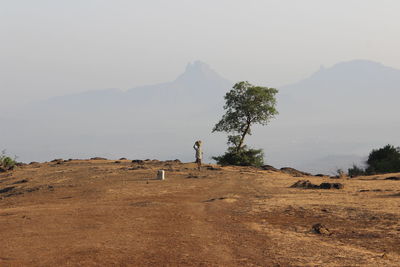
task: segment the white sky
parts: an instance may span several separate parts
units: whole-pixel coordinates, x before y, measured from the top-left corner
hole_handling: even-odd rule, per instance
[[[4,107],[53,96],[96,89],[113,88],[127,89],[139,85],[150,84],[172,80],[183,71],[188,62],[198,59],[206,62],[230,81],[246,80],[267,86],[277,86],[298,81],[306,77],[318,69],[320,65],[330,66],[338,62],[355,59],[369,59],[400,69],[400,1],[395,0],[212,0],[14,0],[0,0],[0,105]]]

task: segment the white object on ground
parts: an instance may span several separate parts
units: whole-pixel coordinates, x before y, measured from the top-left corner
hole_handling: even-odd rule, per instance
[[[165,171],[163,170],[158,170],[157,177],[158,180],[165,180]]]

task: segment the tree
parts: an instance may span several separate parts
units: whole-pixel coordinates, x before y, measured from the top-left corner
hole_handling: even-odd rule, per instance
[[[400,148],[396,148],[389,144],[384,147],[379,149],[373,150],[369,155],[367,162],[366,162],[368,166],[366,170],[367,174],[396,172],[400,172]]]
[[[394,146],[388,144],[382,148],[378,149],[373,149],[370,153],[366,162],[366,168],[364,169],[353,164],[352,168],[348,169],[348,172],[351,177],[363,175],[368,175],[386,173],[396,172],[400,172],[400,147],[395,148]]]
[[[235,84],[231,90],[225,95],[225,103],[224,107],[225,113],[222,118],[214,127],[212,131],[215,132],[228,132],[228,142],[229,148],[225,158],[236,158],[241,155],[245,155],[259,158],[263,150],[248,150],[244,144],[245,137],[252,134],[251,130],[251,126],[255,124],[267,125],[269,121],[277,115],[275,95],[278,93],[278,89],[251,85],[249,82],[242,81]],[[216,160],[221,159],[221,157],[215,157]]]

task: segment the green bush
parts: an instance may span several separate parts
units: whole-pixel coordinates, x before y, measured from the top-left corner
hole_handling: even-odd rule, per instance
[[[348,171],[349,176],[353,177],[363,175],[368,175],[397,172],[400,172],[400,147],[395,148],[395,147],[391,145],[387,145],[382,148],[372,150],[366,162],[366,168],[364,169],[359,167],[355,165],[351,168]]]
[[[348,175],[351,177],[361,176],[366,174],[366,172],[363,168],[356,166],[358,165],[353,164],[353,167],[348,169]]]
[[[263,158],[264,154],[262,149],[253,149],[243,146],[241,150],[237,151],[235,147],[230,147],[226,153],[220,156],[212,157],[218,164],[223,165],[247,166],[254,166],[258,167],[264,165]]]
[[[0,156],[0,169],[6,170],[10,170],[14,168],[17,163],[15,159],[13,159],[5,154],[5,150],[4,152],[3,150]]]
[[[368,167],[366,168],[366,172],[369,174],[390,173],[393,172],[400,172],[400,148],[396,148],[391,145],[387,145],[384,147],[379,149],[373,150],[369,155],[367,162]]]

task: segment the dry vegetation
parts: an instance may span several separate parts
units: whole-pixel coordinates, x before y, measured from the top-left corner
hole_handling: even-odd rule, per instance
[[[398,266],[400,259],[400,180],[384,178],[400,176],[395,174],[334,180],[327,177],[295,177],[288,173],[244,167],[209,167],[198,173],[194,164],[151,161],[133,163],[128,160],[110,161],[100,159],[61,161],[21,166],[12,171],[0,174],[0,266],[179,266]],[[344,184],[344,189],[327,190],[290,188],[298,179],[306,179],[315,184],[326,182],[339,182]],[[160,168],[166,170],[166,181],[160,181],[152,179]]]

